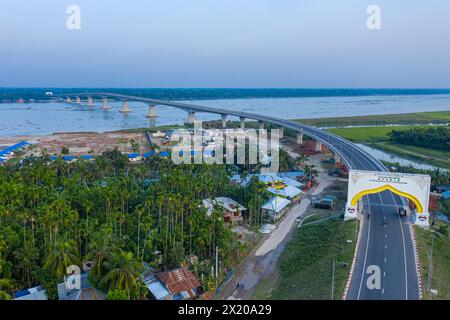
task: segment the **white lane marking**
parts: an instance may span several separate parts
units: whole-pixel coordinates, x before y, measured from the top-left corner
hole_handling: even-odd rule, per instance
[[[385,234],[385,239],[387,239],[387,234]]]
[[[387,245],[385,245],[385,250],[387,250]]]
[[[387,276],[386,275],[386,272],[383,272],[383,277]]]
[[[384,216],[384,220],[386,220],[386,216]]]
[[[385,264],[387,260],[385,256],[384,260]]]
[[[361,280],[357,298],[358,301],[360,298],[360,297],[362,286],[364,280],[364,276],[365,274],[367,257],[369,245],[370,235],[370,231],[371,221],[372,220],[368,219],[368,231],[366,247],[364,262],[361,276]],[[367,195],[367,199],[369,214],[371,214],[371,210],[369,197]]]
[[[399,222],[402,235],[403,251],[404,258],[405,276],[405,300],[408,300],[408,283],[407,270],[406,251],[405,241],[404,234],[403,225],[400,217],[398,213],[397,215],[398,219]],[[396,206],[397,206],[397,203],[395,198],[392,193],[391,191],[390,193],[392,198]]]
[[[384,294],[384,287],[382,290],[382,294]]]

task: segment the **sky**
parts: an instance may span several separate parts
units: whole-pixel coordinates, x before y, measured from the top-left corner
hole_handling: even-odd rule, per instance
[[[221,0],[38,0],[0,0],[0,87],[165,87],[247,88],[450,88],[450,1],[446,0]],[[66,25],[69,15],[66,11],[69,5],[78,5],[81,11],[81,30],[69,30]],[[381,30],[368,30],[366,22],[370,15],[366,12],[369,5],[379,5],[381,16]]]

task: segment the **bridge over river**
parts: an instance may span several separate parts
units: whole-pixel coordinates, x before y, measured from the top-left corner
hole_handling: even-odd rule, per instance
[[[420,295],[419,277],[416,264],[415,251],[409,221],[400,217],[396,208],[403,205],[403,200],[397,195],[388,190],[376,194],[366,195],[363,199],[364,212],[371,212],[371,219],[364,219],[362,226],[355,263],[350,282],[345,299],[393,299],[397,300],[412,299],[419,299]],[[245,119],[258,121],[261,129],[266,124],[270,124],[280,127],[281,131],[285,128],[289,129],[297,133],[297,142],[302,144],[304,134],[316,141],[317,152],[321,150],[322,145],[326,145],[328,149],[332,151],[338,161],[342,161],[350,170],[389,171],[383,164],[351,142],[324,130],[297,122],[259,114],[203,106],[186,103],[153,99],[149,98],[109,93],[79,93],[77,94],[62,94],[57,96],[66,97],[66,102],[72,103],[72,97],[76,97],[75,103],[81,104],[81,97],[87,97],[87,105],[93,105],[93,97],[100,97],[103,101],[102,109],[108,109],[108,99],[123,101],[122,112],[131,112],[127,103],[135,101],[149,104],[149,117],[156,116],[155,105],[176,107],[187,112],[187,123],[193,123],[196,113],[209,113],[221,115],[222,121],[222,126],[225,127],[229,116],[239,117],[241,128],[245,128]],[[368,268],[375,265],[381,269],[381,289],[370,289],[366,284],[367,280],[371,274],[367,272]]]

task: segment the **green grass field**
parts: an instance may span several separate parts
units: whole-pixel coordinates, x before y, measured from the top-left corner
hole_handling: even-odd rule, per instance
[[[391,131],[396,130],[406,130],[416,127],[414,126],[382,126],[378,127],[364,127],[342,128],[338,128],[328,129],[329,131],[334,133],[340,136],[348,139],[352,141],[364,143],[371,142],[387,141],[389,139],[388,135]]]
[[[396,124],[401,125],[422,124],[426,125],[431,123],[436,124],[441,124],[450,123],[450,111],[438,111],[434,112],[407,113],[405,114],[379,115],[360,116],[348,117],[327,118],[313,119],[302,119],[296,120],[303,123],[316,126],[323,127],[353,126],[358,125],[377,125]]]
[[[383,126],[379,127],[364,127],[342,128],[337,128],[327,129],[331,132],[355,142],[364,143],[376,148],[411,159],[426,162],[430,164],[446,168],[450,168],[450,152],[439,150],[413,146],[390,143],[388,134],[393,130],[407,130],[413,128],[417,128],[417,126]]]
[[[254,299],[284,299],[317,300],[331,299],[332,270],[333,260],[347,263],[346,267],[337,264],[335,270],[334,299],[341,299],[348,276],[355,247],[354,240],[350,243],[346,240],[355,238],[355,221],[338,221],[333,220],[317,224],[303,227],[295,231],[292,239],[286,246],[279,260],[279,274],[260,283],[255,291]]]
[[[432,232],[419,227],[415,227],[418,248],[421,265],[421,274],[424,292],[422,297],[427,300],[432,299],[450,300],[450,241],[449,237],[439,233],[435,234],[432,263],[431,268],[431,278],[430,275],[430,256],[432,244],[433,234]],[[438,294],[434,296],[429,292],[427,292],[427,282],[430,277],[429,288],[437,290]]]

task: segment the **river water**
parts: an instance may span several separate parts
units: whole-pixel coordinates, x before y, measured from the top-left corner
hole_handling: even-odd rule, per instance
[[[0,136],[35,135],[46,135],[58,132],[96,131],[98,132],[172,124],[183,124],[186,118],[186,113],[175,108],[162,106],[157,107],[158,118],[154,121],[149,121],[145,116],[148,111],[147,104],[134,102],[129,104],[133,112],[127,115],[118,112],[121,106],[120,102],[111,102],[112,109],[108,111],[100,110],[100,102],[93,108],[75,106],[57,102],[46,103],[0,103]],[[436,95],[412,95],[396,96],[388,95],[337,97],[260,98],[199,100],[190,100],[189,103],[269,115],[287,119],[298,119],[349,116],[404,113],[428,111],[450,110],[450,94],[438,94]],[[218,119],[218,115],[208,114],[196,114],[200,120],[209,120]],[[237,120],[231,116],[229,120]]]
[[[376,159],[391,162],[397,162],[403,166],[411,166],[418,169],[429,170],[433,170],[439,168],[434,166],[424,163],[407,159],[396,155],[391,154],[381,150],[377,149],[361,144],[356,144],[361,148],[368,153],[376,158]]]

